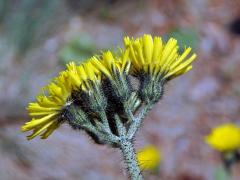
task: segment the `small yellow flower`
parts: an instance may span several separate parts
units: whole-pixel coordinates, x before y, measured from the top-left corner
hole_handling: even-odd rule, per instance
[[[232,123],[227,123],[219,126],[215,127],[209,135],[205,137],[205,141],[208,145],[217,150],[221,152],[225,152],[232,151],[236,150],[240,148],[240,128],[236,125]]]
[[[158,167],[160,163],[161,157],[160,153],[157,148],[151,145],[147,146],[142,149],[141,148],[137,154],[137,160],[141,169],[144,170],[156,170]]]
[[[33,132],[31,135],[27,136],[28,140],[33,138],[40,134],[42,139],[46,138],[64,121],[61,121],[61,113],[64,107],[71,103],[70,97],[73,90],[80,89],[80,88],[85,91],[91,89],[89,81],[95,82],[100,80],[100,71],[96,69],[92,63],[95,60],[94,57],[84,63],[78,66],[73,62],[67,63],[67,70],[60,73],[58,77],[57,77],[48,85],[44,88],[47,95],[41,95],[37,96],[37,101],[33,103],[29,103],[28,108],[27,107],[29,114],[32,118],[32,120],[28,122],[20,128],[23,132],[33,130]]]
[[[20,129],[24,132],[33,130],[33,133],[27,137],[28,140],[32,139],[41,133],[41,139],[46,139],[54,130],[58,128],[63,121],[61,114],[63,109],[71,103],[71,94],[74,90],[81,89],[85,91],[91,90],[91,86],[88,81],[97,82],[100,80],[101,75],[99,70],[97,70],[91,62],[95,60],[94,57],[84,63],[78,66],[71,62],[67,65],[67,70],[60,73],[58,77],[57,77],[48,85],[44,88],[47,95],[40,95],[36,97],[37,101],[29,104],[27,109],[28,109],[29,114],[32,118],[32,120],[24,124]]]
[[[93,62],[96,67],[107,77],[110,79],[113,79],[114,77],[114,71],[116,71],[121,74],[124,73],[128,74],[130,66],[129,56],[129,52],[128,50],[126,51],[121,51],[122,55],[121,57],[115,56],[109,51],[107,51],[103,53],[101,58],[97,59],[97,57]]]
[[[21,128],[22,132],[33,130],[33,132],[31,135],[27,136],[28,140],[29,140],[35,137],[40,134],[41,134],[41,138],[44,139],[48,137],[54,130],[58,128],[61,123],[58,119],[62,108],[66,105],[68,97],[70,96],[71,91],[71,87],[68,80],[67,79],[67,73],[65,72],[61,72],[58,77],[55,78],[53,82],[46,86],[45,88],[48,94],[49,95],[40,95],[36,97],[37,101],[29,104],[27,109],[28,109],[29,114],[32,118],[32,120],[26,123]]]
[[[95,82],[99,82],[100,80],[101,74],[99,70],[94,66],[94,62],[97,61],[96,57],[92,57],[85,62],[81,64],[78,66],[73,62],[69,63],[67,66],[67,70],[66,72],[68,73],[70,80],[72,83],[72,88],[75,90],[82,88],[82,90],[86,91],[89,89],[91,89],[89,82],[90,81]]]
[[[149,74],[154,78],[160,75],[163,80],[168,80],[172,79],[189,71],[192,67],[191,63],[193,62],[196,57],[196,54],[189,55],[191,49],[190,47],[186,48],[182,54],[179,53],[179,47],[176,39],[170,38],[167,43],[163,43],[161,37],[154,37],[153,39],[151,35],[143,35],[143,36],[135,40],[125,36],[124,40],[125,48],[130,51],[130,57],[132,65],[131,69],[133,74],[133,75],[137,75],[142,72]]]

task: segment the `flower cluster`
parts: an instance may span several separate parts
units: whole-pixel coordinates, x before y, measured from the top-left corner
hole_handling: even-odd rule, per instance
[[[29,140],[39,135],[45,139],[64,122],[68,122],[73,128],[84,129],[97,143],[106,143],[113,140],[115,136],[119,136],[121,133],[117,127],[121,125],[126,127],[127,134],[132,138],[141,120],[149,108],[161,98],[163,90],[163,85],[170,80],[189,71],[192,67],[192,63],[196,57],[195,53],[190,53],[191,48],[186,48],[183,53],[179,53],[179,48],[176,40],[172,38],[164,43],[160,37],[153,37],[150,35],[143,35],[142,37],[135,39],[127,37],[124,38],[124,48],[117,53],[107,51],[98,56],[94,56],[78,65],[72,62],[68,63],[66,70],[60,72],[58,76],[54,78],[52,82],[44,88],[43,95],[37,96],[36,102],[30,103],[27,108],[32,119],[20,128],[23,131],[34,131],[28,137]],[[143,105],[149,105],[136,121],[132,121],[134,113]],[[112,132],[111,140],[107,139],[103,132]],[[96,127],[101,130],[96,131]],[[118,120],[115,119],[120,119],[120,125]],[[134,83],[137,79],[138,83]]]

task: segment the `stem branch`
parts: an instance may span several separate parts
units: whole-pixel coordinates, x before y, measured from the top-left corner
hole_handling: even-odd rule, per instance
[[[127,134],[128,139],[130,139],[131,140],[134,136],[136,132],[140,126],[142,122],[142,121],[146,115],[152,107],[152,104],[150,103],[146,105],[139,114],[138,117],[135,118],[132,113],[133,112],[128,112],[128,114],[130,114],[131,121],[132,121]]]

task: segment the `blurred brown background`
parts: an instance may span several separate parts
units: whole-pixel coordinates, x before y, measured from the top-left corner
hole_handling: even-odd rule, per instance
[[[240,4],[240,0],[141,0],[137,1],[109,0],[0,0],[0,163],[0,180],[123,180],[128,178],[123,169],[124,165],[119,151],[94,144],[84,133],[73,131],[66,125],[61,127],[51,136],[46,140],[35,139],[31,141],[27,141],[24,133],[20,133],[20,126],[29,119],[25,108],[28,102],[33,101],[35,96],[46,83],[64,67],[65,63],[71,60],[80,61],[101,50],[122,46],[122,37],[127,35],[136,37],[145,33],[149,33],[167,38],[172,36],[178,39],[181,44],[190,46],[198,53],[198,58],[191,72],[170,82],[167,86],[163,100],[155,106],[146,119],[136,138],[135,143],[137,149],[149,144],[155,145],[162,154],[162,161],[159,174],[144,173],[146,179],[155,180],[159,179],[176,180],[209,180],[216,179],[214,174],[215,168],[221,164],[220,155],[203,143],[203,138],[214,126],[228,121],[240,123]],[[240,166],[236,165],[233,170],[233,179],[240,180]]]

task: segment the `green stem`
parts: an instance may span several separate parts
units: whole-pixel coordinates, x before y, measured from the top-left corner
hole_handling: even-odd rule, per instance
[[[109,134],[111,132],[108,120],[107,116],[105,111],[101,111],[99,114],[103,124],[106,129],[106,130]]]
[[[128,172],[131,178],[131,180],[143,180],[143,178],[139,167],[136,158],[135,151],[133,145],[130,141],[126,139],[122,139],[120,142],[120,148],[122,151],[124,158],[124,160],[128,170]]]
[[[132,140],[136,132],[140,126],[142,122],[142,121],[146,115],[150,110],[152,107],[152,103],[150,103],[145,106],[144,107],[137,117],[135,118],[130,110],[127,110],[127,115],[131,122],[131,124],[128,131],[127,135],[128,139]]]

